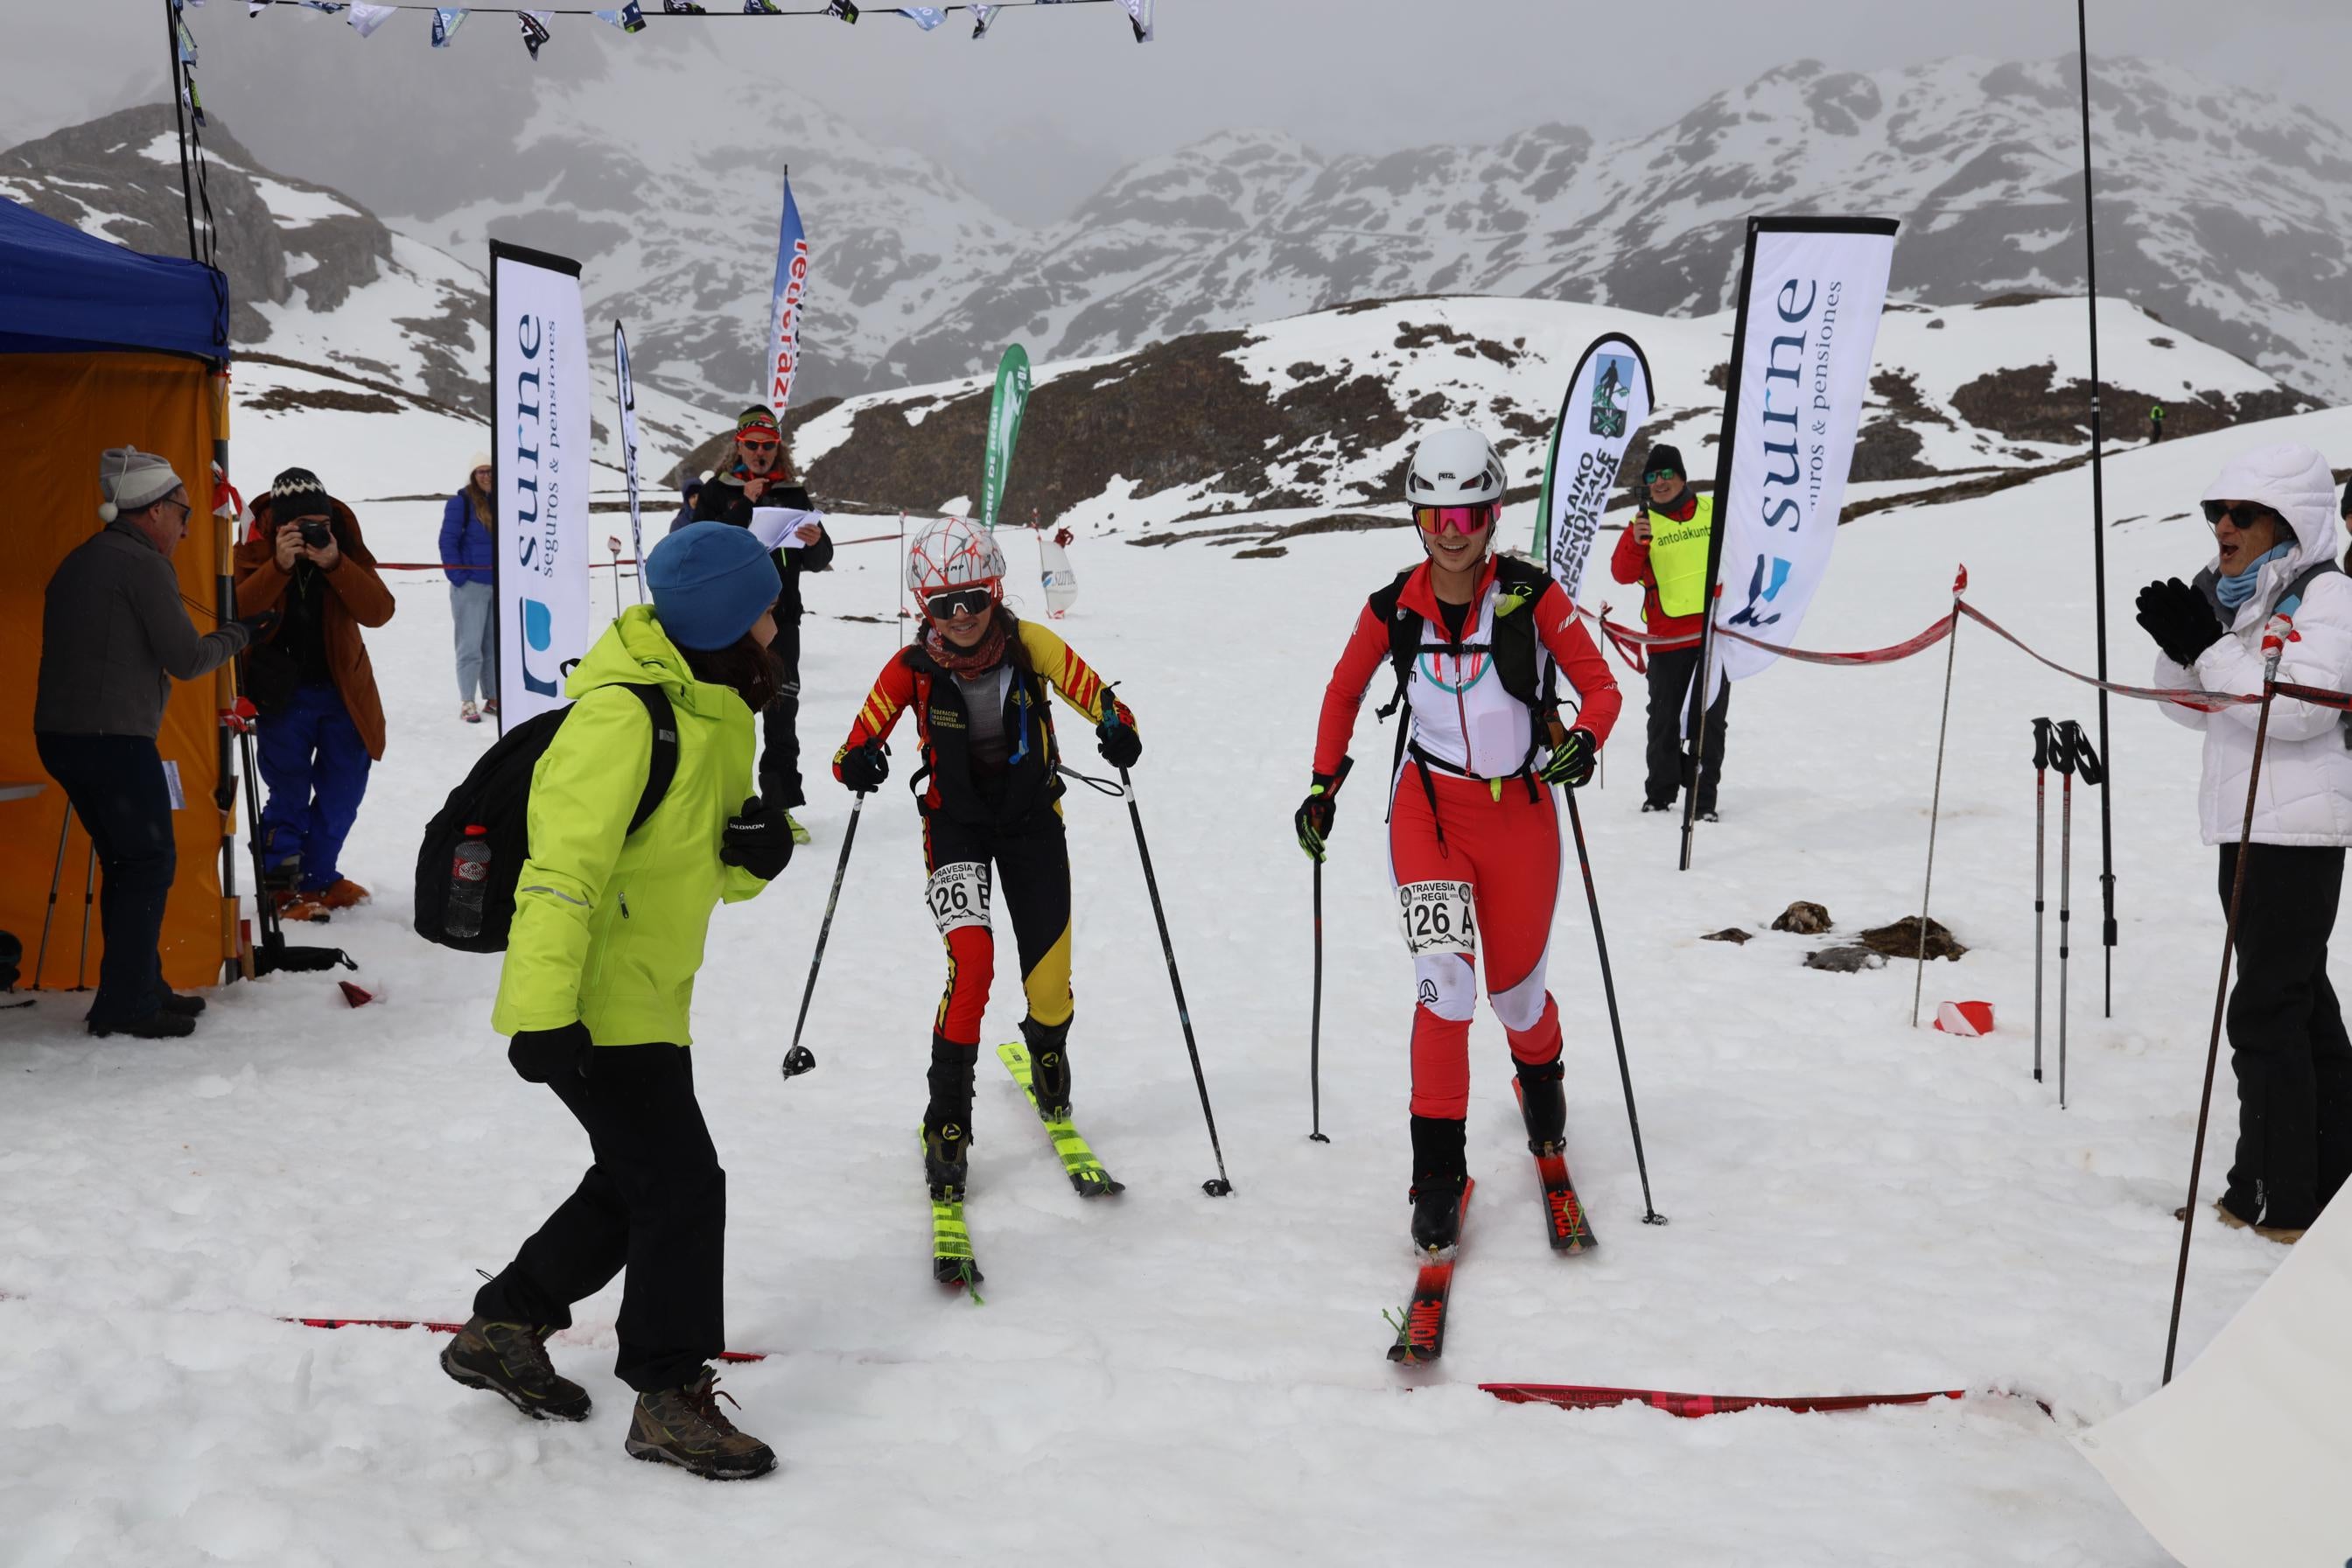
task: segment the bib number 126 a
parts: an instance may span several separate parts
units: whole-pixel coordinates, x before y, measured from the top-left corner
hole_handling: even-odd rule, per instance
[[[1476,932],[1473,906],[1474,885],[1465,881],[1430,880],[1403,884],[1397,889],[1402,924],[1409,952],[1417,956],[1432,953],[1475,954]]]
[[[990,879],[987,865],[976,862],[958,862],[940,867],[927,881],[926,900],[938,929],[942,934],[960,927],[989,927]]]

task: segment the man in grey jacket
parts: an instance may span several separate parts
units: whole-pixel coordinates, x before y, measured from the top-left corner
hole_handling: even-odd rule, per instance
[[[127,446],[102,454],[100,517],[109,526],[68,554],[47,583],[34,724],[39,756],[82,820],[104,870],[101,914],[104,942],[100,984],[86,1021],[91,1033],[156,1038],[188,1035],[205,1005],[201,997],[176,995],[163,983],[158,950],[165,903],[177,868],[168,786],[156,740],[173,679],[192,680],[210,673],[247,646],[253,625],[232,622],[200,636],[185,613],[171,554],[185,538],[192,508],[182,482],[164,458]]]

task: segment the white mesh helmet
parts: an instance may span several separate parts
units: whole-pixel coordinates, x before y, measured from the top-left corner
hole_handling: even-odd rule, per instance
[[[1467,426],[1444,426],[1431,432],[1419,443],[1407,468],[1406,499],[1412,506],[1456,506],[1489,503],[1500,506],[1507,485],[1505,470],[1493,447],[1484,435]]]
[[[999,602],[1007,563],[991,531],[968,519],[950,517],[928,524],[918,535],[909,548],[906,570],[907,589],[919,604],[929,597],[961,588],[986,586]]]

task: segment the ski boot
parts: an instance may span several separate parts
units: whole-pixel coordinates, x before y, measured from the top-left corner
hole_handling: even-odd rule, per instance
[[[1031,1067],[1031,1087],[1041,1119],[1048,1123],[1070,1119],[1071,1112],[1071,1078],[1066,1054],[1066,1038],[1071,1020],[1047,1026],[1025,1016],[1021,1026]]]
[[[1413,1116],[1411,1121],[1415,1176],[1410,1194],[1413,1205],[1412,1233],[1415,1251],[1431,1258],[1450,1257],[1458,1241],[1462,1190],[1466,1177],[1465,1123],[1461,1120]]]
[[[706,1367],[692,1383],[672,1389],[638,1394],[625,1449],[636,1459],[674,1464],[707,1479],[724,1480],[756,1478],[776,1468],[776,1458],[768,1445],[737,1429],[719,1407],[719,1398],[733,1399],[718,1389],[712,1373]]]
[[[926,1174],[934,1201],[961,1202],[965,1183],[977,1046],[950,1041],[934,1030],[931,1060],[928,1073],[929,1102],[925,1112],[922,1139]]]
[[[933,1202],[962,1202],[968,1169],[969,1130],[961,1121],[927,1121],[922,1136],[925,1175]]]
[[[1566,1110],[1563,1087],[1564,1067],[1557,1056],[1550,1062],[1539,1064],[1516,1062],[1523,1115],[1530,1152],[1538,1157],[1563,1152]]]
[[[476,1313],[440,1352],[440,1365],[452,1379],[466,1386],[496,1392],[533,1419],[585,1420],[590,1413],[592,1402],[585,1389],[555,1373],[545,1349],[548,1330],[531,1325],[488,1321]]]

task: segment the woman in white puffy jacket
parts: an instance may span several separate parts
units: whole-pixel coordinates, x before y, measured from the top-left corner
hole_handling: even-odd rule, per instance
[[[2326,968],[2352,829],[2352,739],[2339,710],[2279,698],[2272,706],[2252,822],[2227,1019],[2240,1102],[2240,1131],[2226,1188],[2217,1205],[2222,1218],[2285,1242],[2296,1238],[2352,1174],[2352,1049]],[[2230,463],[2208,490],[2203,508],[2215,533],[2216,559],[2188,585],[2174,578],[2141,591],[2138,619],[2162,650],[2155,665],[2158,686],[2252,696],[2263,689],[2262,631],[2273,615],[2290,615],[2295,630],[2278,668],[2279,681],[2333,690],[2352,690],[2352,580],[2335,565],[2336,491],[2328,464],[2311,447],[2290,444],[2260,447]],[[2238,857],[2258,712],[2252,704],[2165,708],[2176,721],[2204,733],[2200,808],[2204,843],[2219,847],[2219,889],[2226,910]]]

